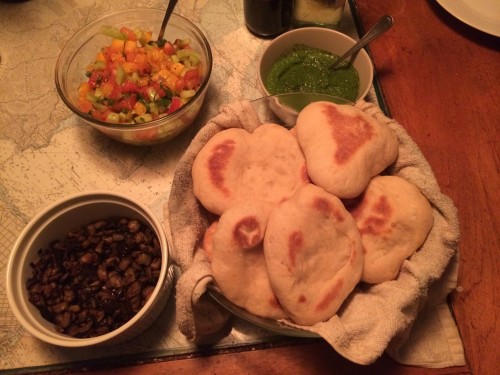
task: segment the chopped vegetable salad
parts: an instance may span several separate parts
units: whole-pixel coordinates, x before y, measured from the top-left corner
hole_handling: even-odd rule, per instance
[[[173,112],[189,101],[195,94],[201,85],[203,73],[200,54],[191,48],[191,39],[177,39],[173,42],[163,40],[153,41],[151,32],[138,29],[133,30],[126,27],[117,28],[103,26],[100,33],[112,37],[111,44],[102,48],[97,54],[95,60],[86,69],[87,80],[79,85],[79,105],[81,110],[99,120],[117,124],[124,123],[144,123]]]

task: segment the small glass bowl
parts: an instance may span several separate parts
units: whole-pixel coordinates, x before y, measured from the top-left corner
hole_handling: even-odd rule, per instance
[[[89,24],[76,33],[67,43],[62,50],[57,61],[55,72],[55,85],[62,100],[79,118],[97,130],[114,139],[128,144],[139,145],[148,145],[157,144],[173,138],[189,127],[197,116],[204,101],[212,69],[212,55],[209,43],[205,36],[192,22],[177,14],[172,14],[164,34],[165,39],[173,42],[175,39],[190,38],[192,48],[200,53],[204,72],[203,81],[195,95],[182,107],[170,114],[150,122],[139,124],[113,124],[98,120],[85,113],[81,112],[78,103],[78,88],[80,84],[88,79],[85,74],[86,66],[93,61],[100,48],[110,43],[110,38],[99,33],[101,26],[105,25],[117,27],[125,26],[132,29],[137,28],[153,31],[153,39],[156,39],[155,30],[160,28],[165,11],[158,9],[129,9],[108,14]]]

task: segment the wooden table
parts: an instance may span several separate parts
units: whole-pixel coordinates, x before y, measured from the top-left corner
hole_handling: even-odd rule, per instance
[[[500,360],[498,346],[500,341],[499,326],[498,265],[500,224],[497,210],[500,206],[498,125],[500,121],[500,98],[498,91],[500,80],[500,38],[488,35],[464,24],[443,10],[435,1],[379,0],[356,0],[363,27],[367,29],[383,14],[392,14],[396,22],[393,28],[370,46],[381,87],[391,116],[404,125],[430,163],[443,192],[451,197],[458,208],[461,228],[459,291],[452,295],[451,302],[465,347],[468,366],[434,370],[400,366],[385,355],[373,365],[366,367],[355,365],[339,356],[326,343],[315,341],[304,344],[266,348],[240,348],[238,352],[227,352],[183,358],[136,366],[87,372],[90,374],[158,374],[162,373],[257,374],[285,373],[298,374],[489,374],[496,373]]]

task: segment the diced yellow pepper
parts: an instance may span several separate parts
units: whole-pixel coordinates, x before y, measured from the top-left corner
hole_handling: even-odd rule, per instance
[[[119,52],[123,52],[125,43],[125,41],[120,39],[113,39],[111,43],[111,49],[114,51]]]
[[[123,70],[128,74],[132,74],[133,72],[137,71],[137,68],[135,63],[133,62],[124,62],[122,65]]]
[[[176,76],[172,74],[171,74],[164,83],[171,91],[175,91],[176,85],[179,78]]]
[[[134,110],[135,114],[140,115],[138,116],[145,114],[146,112],[146,107],[143,103],[139,102],[135,102],[137,103],[134,106]]]
[[[171,69],[172,73],[179,77],[184,69],[185,67],[183,63],[177,62],[172,65],[170,69]]]
[[[99,52],[96,56],[95,61],[100,61],[105,62],[105,57],[103,53],[101,52]]]
[[[128,40],[125,41],[124,49],[124,53],[129,53],[134,51],[136,47],[136,41]]]
[[[137,81],[137,85],[141,87],[147,86],[149,83],[149,78],[147,77],[142,77]]]
[[[79,93],[79,97],[85,97],[88,92],[89,92],[90,88],[88,82],[82,82],[79,87],[78,91]]]

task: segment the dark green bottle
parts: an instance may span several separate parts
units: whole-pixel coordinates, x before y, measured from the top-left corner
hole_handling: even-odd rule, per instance
[[[247,28],[254,34],[261,37],[273,37],[289,29],[291,20],[292,0],[244,0],[244,15]]]

